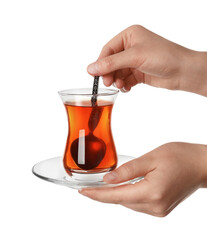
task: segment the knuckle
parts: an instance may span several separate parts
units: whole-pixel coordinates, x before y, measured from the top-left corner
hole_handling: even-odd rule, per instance
[[[142,26],[138,24],[134,25],[132,25],[128,28],[132,31],[136,31],[134,32],[138,31],[143,30],[143,26]]]
[[[111,69],[111,68],[113,65],[113,64],[111,56],[109,56],[105,58],[99,62],[99,67],[104,70]]]
[[[127,164],[123,165],[123,166],[119,168],[119,170],[118,174],[123,178],[124,176],[124,178],[128,178],[130,176],[134,174],[134,171],[132,167]]]
[[[177,152],[174,150],[177,149],[178,151],[178,145],[179,147],[178,143],[174,142],[169,142],[171,143],[167,143],[161,146],[162,153],[161,151],[161,153],[163,156],[164,157],[168,159],[170,159],[174,157]]]
[[[122,201],[122,199],[121,198],[117,196],[113,196],[112,199],[112,203],[117,204],[121,203]]]
[[[102,47],[102,51],[100,52],[104,53],[109,54],[114,54],[114,50],[113,49],[109,44],[108,42],[107,44],[106,44]]]
[[[105,56],[108,51],[108,45],[107,44],[103,46],[101,50],[101,54]]]
[[[155,216],[160,217],[164,217],[168,214],[166,206],[164,204],[158,203],[160,204],[155,204],[152,208],[152,212],[153,212]]]
[[[168,150],[175,147],[179,146],[179,143],[177,142],[169,142],[162,145],[165,149],[166,147],[166,150]]]
[[[165,144],[164,144],[158,147],[154,152],[154,154],[161,159],[165,159],[165,160],[169,158],[171,158],[172,154],[174,154],[174,151],[169,150],[171,149],[171,143],[167,143]]]
[[[152,194],[151,195],[151,199],[150,199],[152,202],[159,203],[163,200],[164,196],[164,194],[160,191],[161,192],[156,192]]]
[[[106,43],[102,48],[102,52],[108,49],[108,45]]]

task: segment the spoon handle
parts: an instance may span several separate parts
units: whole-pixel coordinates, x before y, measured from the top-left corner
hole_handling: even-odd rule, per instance
[[[92,94],[94,95],[91,98],[91,103],[93,108],[92,109],[89,119],[88,124],[90,132],[93,132],[97,126],[101,117],[102,112],[103,110],[102,108],[97,106],[97,98],[98,90],[99,80],[99,76],[95,76],[94,78]]]
[[[97,104],[97,98],[98,90],[99,80],[99,76],[95,76],[94,78],[93,87],[92,93],[93,95],[91,99],[92,106],[96,106]]]
[[[93,132],[97,126],[99,122],[103,111],[103,107],[98,106],[94,106],[92,109],[91,113],[89,118],[88,125],[90,132]]]

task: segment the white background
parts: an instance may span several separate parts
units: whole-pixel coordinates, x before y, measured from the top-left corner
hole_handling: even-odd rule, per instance
[[[86,73],[86,68],[89,63],[96,60],[103,45],[120,31],[133,24],[140,24],[153,31],[175,42],[195,50],[207,51],[207,18],[205,0],[189,1],[160,1],[134,0],[120,1],[107,0],[101,1],[89,0],[85,1],[55,0],[0,0],[0,182],[1,186],[0,191],[0,238],[5,240],[10,239],[117,239],[206,239],[207,193],[206,189],[200,189],[176,208],[171,214],[164,218],[158,218],[132,211],[118,205],[104,204],[96,202],[82,196],[75,190],[60,186],[38,179],[32,174],[31,169],[35,163],[48,158],[63,155],[67,133],[67,121],[64,107],[56,91],[69,88],[82,87],[91,87],[93,79]],[[112,127],[113,133],[118,153],[137,157],[164,143],[172,141],[181,141],[207,144],[207,98],[198,95],[181,92],[176,92],[139,85],[129,93],[125,94],[120,93],[113,108]]]

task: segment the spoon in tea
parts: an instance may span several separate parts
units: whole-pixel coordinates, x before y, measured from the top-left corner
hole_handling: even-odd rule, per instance
[[[103,108],[97,105],[97,99],[98,89],[99,77],[95,75],[94,80],[91,101],[92,108],[88,123],[89,130],[89,134],[85,136],[83,131],[80,135],[81,129],[79,133],[79,138],[75,139],[71,145],[70,151],[73,158],[76,164],[82,169],[86,170],[90,170],[98,166],[104,157],[106,150],[106,146],[105,142],[101,139],[95,136],[94,135],[93,133],[97,126],[100,120],[102,114]]]

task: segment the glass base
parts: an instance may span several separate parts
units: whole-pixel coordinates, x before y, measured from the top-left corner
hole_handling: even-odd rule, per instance
[[[105,171],[99,172],[93,173],[95,172],[91,172],[85,173],[87,172],[81,173],[76,173],[72,172],[71,175],[72,176],[68,175],[67,177],[72,178],[75,180],[80,181],[91,182],[98,181],[102,181],[104,175],[109,172],[111,171],[110,167],[109,169],[105,169]]]
[[[139,177],[129,181],[123,183],[117,184],[108,184],[103,181],[103,176],[108,173],[107,172],[94,173],[72,173],[71,177],[68,174],[65,170],[63,166],[63,162],[62,157],[54,157],[56,158],[51,158],[40,162],[33,166],[32,170],[33,174],[40,178],[50,182],[69,187],[74,189],[78,189],[90,187],[102,187],[100,186],[108,187],[121,185],[130,183],[134,183],[139,181],[144,178],[143,177]],[[118,155],[118,162],[117,167],[118,167],[127,162],[133,159],[133,157],[121,155]],[[111,170],[109,168],[108,172]]]

